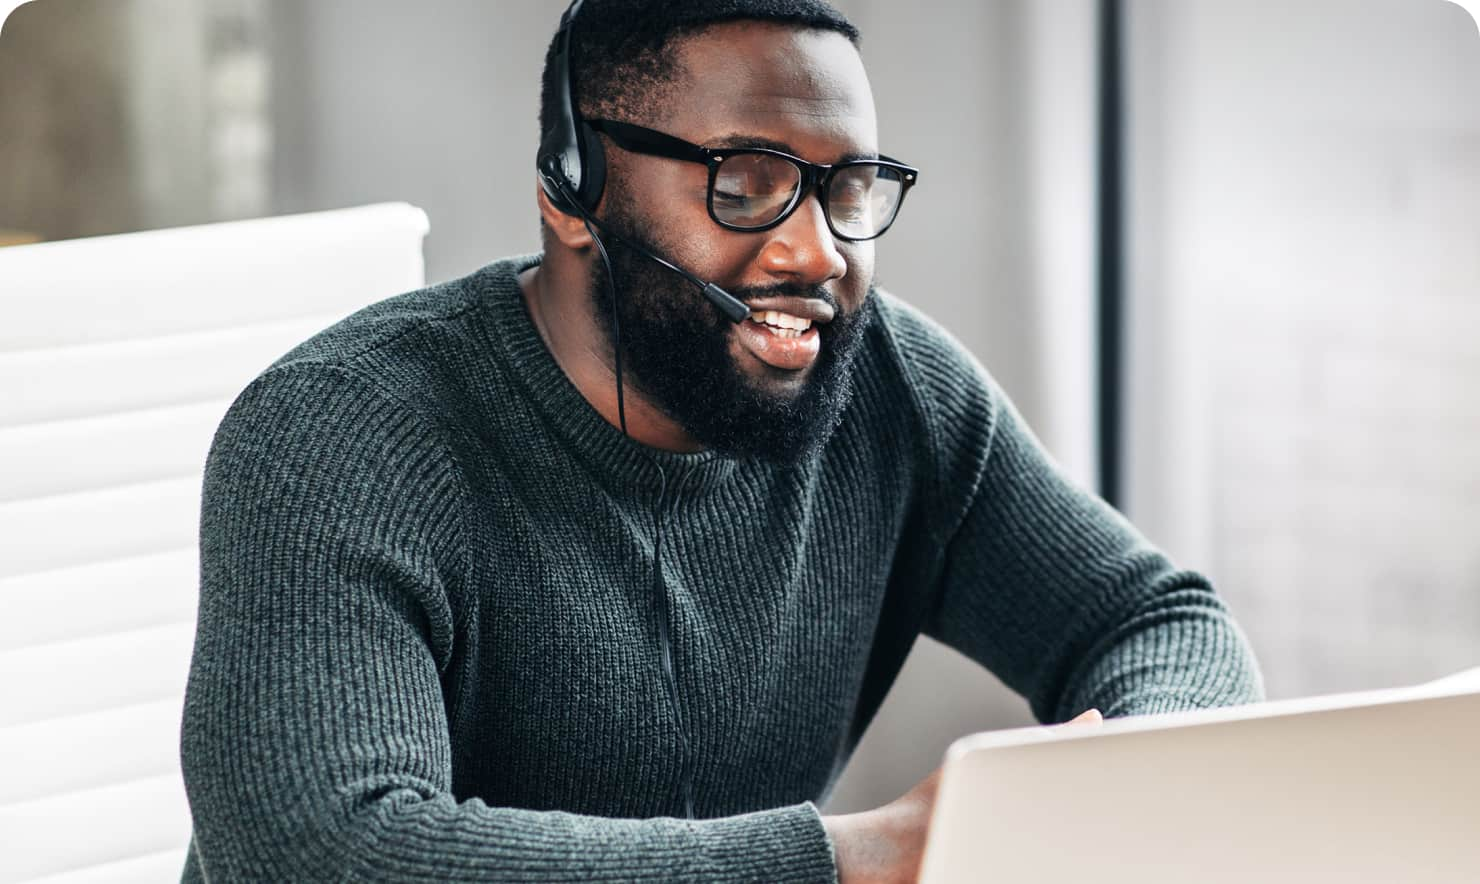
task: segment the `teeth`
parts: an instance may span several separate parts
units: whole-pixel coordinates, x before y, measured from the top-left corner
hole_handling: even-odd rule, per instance
[[[768,310],[753,314],[752,318],[756,321],[778,329],[788,329],[800,332],[810,328],[812,321],[779,311]]]

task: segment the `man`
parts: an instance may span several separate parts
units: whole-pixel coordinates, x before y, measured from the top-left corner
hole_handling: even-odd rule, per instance
[[[891,224],[916,171],[879,155],[874,109],[851,24],[819,0],[588,1],[557,35],[546,64],[537,198],[545,250],[370,307],[290,352],[244,391],[216,434],[203,490],[201,614],[182,731],[183,765],[195,826],[185,879],[490,878],[529,880],[910,880],[917,869],[936,776],[878,811],[822,818],[817,810],[921,631],[962,650],[1024,695],[1043,722],[1257,700],[1261,681],[1246,643],[1203,578],[1174,568],[1108,506],[1064,481],[984,370],[939,326],[873,285],[874,237]],[[561,98],[585,138],[577,163],[562,163]]]

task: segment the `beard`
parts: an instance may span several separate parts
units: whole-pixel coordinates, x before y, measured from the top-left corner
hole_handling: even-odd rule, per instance
[[[820,287],[781,286],[729,290],[739,300],[784,295],[825,299],[837,311],[832,321],[816,325],[821,349],[802,387],[790,392],[770,392],[741,370],[729,351],[733,324],[687,281],[610,235],[605,242],[611,263],[611,281],[616,285],[617,312],[614,316],[606,269],[599,259],[594,264],[590,293],[594,313],[609,345],[615,352],[618,322],[620,327],[622,378],[706,448],[734,458],[764,460],[782,466],[794,466],[818,455],[841,420],[853,394],[853,369],[864,332],[873,317],[876,294],[872,283],[861,307],[845,314],[834,297]],[[607,223],[624,235],[640,228],[640,222],[614,206]],[[637,238],[636,242],[662,256],[668,251]]]

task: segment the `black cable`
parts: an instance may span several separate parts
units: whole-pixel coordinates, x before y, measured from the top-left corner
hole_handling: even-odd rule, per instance
[[[653,592],[657,610],[661,653],[660,660],[678,728],[682,755],[680,763],[686,818],[694,819],[693,786],[691,760],[692,754],[679,696],[672,651],[671,624],[669,618],[666,593],[661,574],[662,536],[664,524],[663,513],[667,495],[667,477],[662,465],[650,459],[658,474],[660,482],[658,500],[654,513]],[[621,328],[614,276],[606,248],[593,228],[592,220],[582,207],[584,225],[596,246],[605,268],[605,276],[611,303],[614,337],[614,355],[619,423],[622,433],[630,439],[625,418],[623,387]]]
[[[563,112],[555,128],[544,135],[537,163],[548,193],[562,212],[579,215],[599,252],[605,270],[613,317],[615,370],[619,426],[625,438],[631,439],[625,416],[620,313],[611,260],[595,228],[606,226],[595,219],[573,190],[566,172],[567,160],[581,168],[581,182],[589,185],[577,127],[579,119],[571,86],[570,68],[571,30],[583,0],[574,0],[562,17],[558,35]],[[660,659],[677,723],[681,749],[680,768],[687,819],[694,819],[692,753],[682,711],[674,668],[667,598],[661,572],[662,539],[668,484],[666,472],[653,456],[641,452],[657,471],[660,482],[657,504],[654,511],[653,582],[661,648]],[[735,322],[749,317],[749,308],[713,283],[707,284],[673,264],[632,243],[633,248],[699,286],[701,293]],[[598,195],[601,189],[599,181],[593,188]],[[553,199],[558,191],[562,199]]]

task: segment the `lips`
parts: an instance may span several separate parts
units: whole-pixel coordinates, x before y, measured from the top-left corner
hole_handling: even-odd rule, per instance
[[[819,356],[821,344],[818,325],[832,321],[836,312],[831,303],[823,298],[785,295],[770,295],[744,299],[751,312],[749,318],[736,323],[737,336],[742,344],[758,361],[777,369],[799,372],[811,366]]]
[[[820,351],[820,336],[815,324],[799,333],[772,329],[769,325],[747,318],[736,325],[740,342],[758,359],[768,365],[785,370],[798,371],[809,367],[816,359]]]

